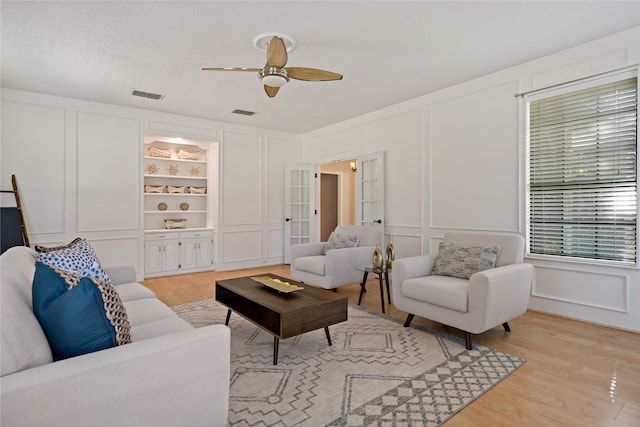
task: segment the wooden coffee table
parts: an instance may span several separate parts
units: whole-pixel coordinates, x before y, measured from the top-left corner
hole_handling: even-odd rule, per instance
[[[278,358],[279,340],[289,338],[324,327],[329,346],[333,344],[327,327],[347,320],[347,312],[348,298],[327,290],[310,286],[279,276],[271,274],[262,274],[267,276],[288,282],[293,285],[302,286],[304,289],[289,293],[281,293],[247,277],[216,281],[215,300],[229,308],[225,324],[228,325],[232,310],[262,328],[274,336],[273,364],[277,365]]]

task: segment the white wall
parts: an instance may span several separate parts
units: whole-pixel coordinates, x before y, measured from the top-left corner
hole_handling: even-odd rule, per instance
[[[548,86],[640,63],[640,28],[636,28],[525,64],[433,93],[303,135],[302,162],[321,163],[362,155],[380,150],[386,151],[386,234],[393,235],[396,258],[434,251],[447,230],[469,230],[526,233],[524,105],[516,93]],[[537,258],[532,256],[525,260],[537,267],[530,308],[640,332],[640,272],[638,268],[617,267],[607,263],[584,263]]]
[[[300,136],[269,130],[231,125],[212,121],[2,88],[0,159],[0,187],[10,189],[10,175],[16,174],[31,243],[50,246],[64,244],[79,236],[88,238],[104,265],[134,264],[136,268],[138,279],[142,279],[144,270],[143,207],[143,142],[145,134],[150,134],[218,142],[222,164],[215,180],[219,186],[219,201],[211,204],[219,210],[212,213],[218,220],[209,222],[216,225],[215,263],[218,270],[282,263],[284,255],[284,209],[283,200],[285,164],[298,162],[300,155]]]

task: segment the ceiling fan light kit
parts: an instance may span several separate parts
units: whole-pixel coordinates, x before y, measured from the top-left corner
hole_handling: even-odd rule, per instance
[[[267,52],[267,60],[266,65],[262,68],[249,68],[245,67],[239,68],[234,67],[214,68],[201,68],[205,71],[257,71],[258,75],[264,86],[265,91],[269,97],[275,97],[280,87],[284,86],[291,79],[306,81],[322,81],[341,80],[343,76],[337,73],[312,68],[300,67],[293,67],[285,68],[288,58],[287,52],[295,47],[295,40],[291,37],[283,34],[273,33],[266,33],[258,35],[254,39],[254,45],[258,48]],[[270,37],[270,39],[265,46],[265,40]]]
[[[284,68],[270,67],[266,67],[259,72],[258,76],[263,83],[268,86],[275,87],[281,87],[289,81],[289,76]]]

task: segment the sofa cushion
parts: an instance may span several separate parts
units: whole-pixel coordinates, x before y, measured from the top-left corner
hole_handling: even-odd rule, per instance
[[[22,246],[17,246],[11,248],[0,256],[0,326],[1,330],[0,353],[0,376],[4,376],[9,374],[49,363],[53,361],[52,353],[45,335],[32,310],[31,286],[35,269],[35,253],[33,249]]]
[[[67,245],[55,247],[45,247],[38,245],[35,247],[37,260],[47,265],[61,269],[83,277],[93,277],[111,284],[111,280],[100,264],[96,255],[93,249],[89,244],[86,239],[77,238]]]
[[[358,244],[359,238],[358,236],[346,235],[339,234],[335,232],[331,232],[328,240],[323,250],[323,254],[327,255],[326,254],[328,250],[345,248],[356,247]]]
[[[315,256],[308,256],[304,257],[296,258],[294,262],[294,268],[301,271],[312,273],[317,275],[324,276],[325,274],[325,267],[326,255],[317,255]]]
[[[157,298],[154,292],[142,285],[137,282],[130,282],[121,284],[113,285],[117,291],[122,301],[125,302],[140,299]]]
[[[444,241],[439,244],[439,249],[431,274],[435,275],[450,276],[459,278],[468,279],[475,273],[489,269],[494,268],[496,260],[500,251],[500,247],[479,247],[462,245]]]
[[[447,276],[425,276],[423,277],[408,279],[403,282],[401,290],[403,296],[420,301],[432,304],[462,312],[467,312],[468,306],[468,292],[469,280]]]
[[[46,335],[55,359],[64,359],[132,342],[130,328],[125,308],[117,292],[112,285],[92,277],[81,277],[37,261],[33,281],[32,296],[34,313]]]

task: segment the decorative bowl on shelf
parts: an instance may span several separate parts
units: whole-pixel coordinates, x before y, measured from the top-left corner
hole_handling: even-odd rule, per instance
[[[184,193],[185,186],[174,186],[168,185],[167,188],[168,193],[173,194],[177,194]]]
[[[189,204],[185,202],[184,202],[180,204],[180,209],[184,211],[185,211],[189,209]]]
[[[167,204],[162,202],[158,204],[158,208],[160,211],[164,211],[167,210]]]
[[[164,221],[166,230],[167,229],[184,229],[186,228],[187,220],[185,219],[165,219]]]
[[[164,188],[164,186],[162,185],[158,185],[146,184],[144,187],[145,194],[146,193],[162,193]]]

